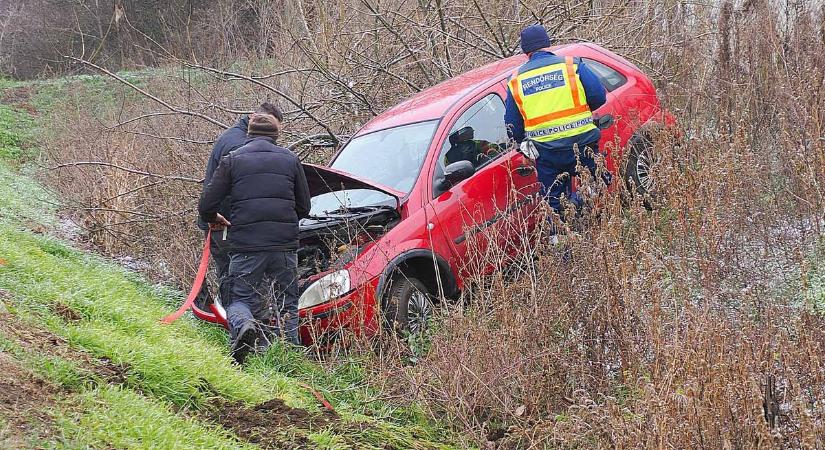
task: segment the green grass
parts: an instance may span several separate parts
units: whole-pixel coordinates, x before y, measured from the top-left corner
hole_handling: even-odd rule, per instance
[[[105,386],[86,392],[77,397],[79,408],[70,410],[61,417],[59,422],[68,433],[78,442],[83,442],[93,447],[106,448],[139,449],[153,448],[170,449],[233,449],[256,448],[252,445],[242,443],[221,428],[198,420],[192,417],[184,417],[175,413],[168,407],[144,397],[131,390],[115,386]]]
[[[73,391],[79,390],[85,387],[87,382],[94,380],[93,375],[87,372],[72,361],[60,357],[26,351],[21,345],[0,334],[0,350],[10,355],[23,366],[45,379],[53,383]]]
[[[53,209],[50,205],[54,203],[49,193],[29,176],[32,169],[24,165],[27,159],[33,156],[35,147],[31,144],[34,134],[34,121],[26,112],[20,111],[6,105],[0,104],[0,222],[5,222],[46,224],[54,221]]]
[[[12,168],[0,158],[0,223],[11,224],[52,224],[56,222],[52,210],[52,195],[29,177],[21,176],[20,171]]]
[[[177,415],[169,409],[169,405],[120,386],[109,385],[96,374],[79,366],[76,362],[56,356],[28,351],[18,344],[0,335],[0,349],[10,354],[25,368],[30,370],[43,379],[78,394],[58,402],[62,409],[51,412],[64,434],[59,442],[40,442],[31,445],[40,448],[86,448],[90,447],[121,448],[253,448],[237,441],[229,432],[218,426],[199,423],[195,418]]]
[[[55,107],[86,108],[96,116],[103,116],[121,107],[123,101],[132,102],[146,100],[143,96],[128,86],[107,76],[96,74],[85,74],[52,79],[27,82],[27,85],[35,88],[31,103],[39,110],[45,111]],[[145,89],[153,86],[152,92],[156,92],[171,79],[175,79],[179,83],[185,80],[195,88],[202,87],[214,77],[200,71],[188,72],[179,68],[149,68],[138,70],[123,70],[116,74],[133,85]]]
[[[81,391],[91,383],[99,382],[99,380],[89,381],[96,379],[93,374],[80,368],[77,364],[72,361],[58,357],[43,355],[36,355],[32,361],[34,370],[38,373],[45,379],[55,382],[65,388],[74,391]]]
[[[171,310],[166,301],[141,285],[131,281],[124,270],[97,257],[83,254],[50,238],[0,227],[0,250],[8,263],[0,269],[0,287],[27,299],[28,306],[48,316],[49,306],[61,302],[76,311],[84,320],[61,328],[52,326],[54,331],[67,337],[71,344],[85,349],[96,355],[131,367],[136,386],[178,406],[198,406],[214,396],[250,402],[260,402],[275,396],[283,397],[290,405],[308,407],[314,404],[309,395],[284,382],[284,375],[273,374],[266,379],[237,370],[223,347],[212,342],[204,342],[203,336],[190,321],[181,321],[169,326],[161,325],[158,320]]]
[[[34,123],[30,116],[24,112],[19,111],[5,105],[0,105],[0,159],[13,160],[20,159],[25,156],[25,151],[26,143],[30,138],[33,132]]]
[[[27,85],[32,82],[19,81],[7,78],[0,76],[0,92],[3,92],[9,89],[12,89],[22,85]]]
[[[322,431],[311,434],[308,438],[314,445],[317,450],[348,450],[352,448],[339,436],[327,430]]]

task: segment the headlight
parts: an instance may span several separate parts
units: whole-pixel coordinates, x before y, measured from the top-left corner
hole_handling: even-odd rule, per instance
[[[350,276],[348,270],[340,270],[326,275],[309,286],[300,297],[298,308],[302,309],[315,306],[341,296],[350,291]]]

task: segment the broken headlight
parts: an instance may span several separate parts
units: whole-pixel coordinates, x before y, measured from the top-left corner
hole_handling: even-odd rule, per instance
[[[313,283],[308,287],[300,297],[298,307],[302,309],[315,306],[341,296],[350,291],[350,276],[348,270],[344,269],[329,273]]]

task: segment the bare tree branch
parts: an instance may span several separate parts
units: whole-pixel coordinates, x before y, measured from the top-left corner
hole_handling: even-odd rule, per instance
[[[195,183],[202,183],[204,179],[197,179],[189,177],[173,175],[163,175],[126,167],[113,163],[101,161],[76,161],[55,165],[57,166],[48,167],[47,170],[55,170],[68,167],[91,166],[100,166],[109,167],[124,171],[133,174],[176,181],[181,181]]]
[[[247,81],[253,84],[261,87],[280,96],[298,108],[308,117],[320,126],[331,136],[335,136],[335,134],[327,124],[307,109],[305,108],[303,104],[281,90],[261,81],[242,74],[223,70],[198,64],[183,62],[188,66],[209,72]]]
[[[118,81],[171,111],[178,114],[197,117],[225,129],[229,126],[217,120],[201,113],[190,111],[176,107],[170,104],[156,96],[137,86],[118,75],[98,65],[89,61],[71,56],[66,56],[66,58],[93,68]]]

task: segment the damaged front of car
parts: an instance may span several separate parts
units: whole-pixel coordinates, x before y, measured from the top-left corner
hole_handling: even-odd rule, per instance
[[[430,149],[439,120],[429,120],[388,127],[364,128],[334,155],[328,166],[303,164],[312,197],[310,216],[300,221],[299,275],[301,335],[303,344],[327,343],[340,336],[343,329],[358,334],[374,335],[382,325],[375,315],[380,302],[377,292],[391,259],[407,246],[419,239],[426,230],[420,195],[420,174]]]
[[[325,343],[334,340],[342,329],[363,330],[365,326],[374,331],[375,293],[379,277],[369,275],[357,260],[401,221],[401,200],[405,193],[328,167],[303,164],[312,197],[312,206],[309,217],[301,220],[299,233],[300,247],[298,251],[299,309],[301,320],[301,339],[304,344]]]

